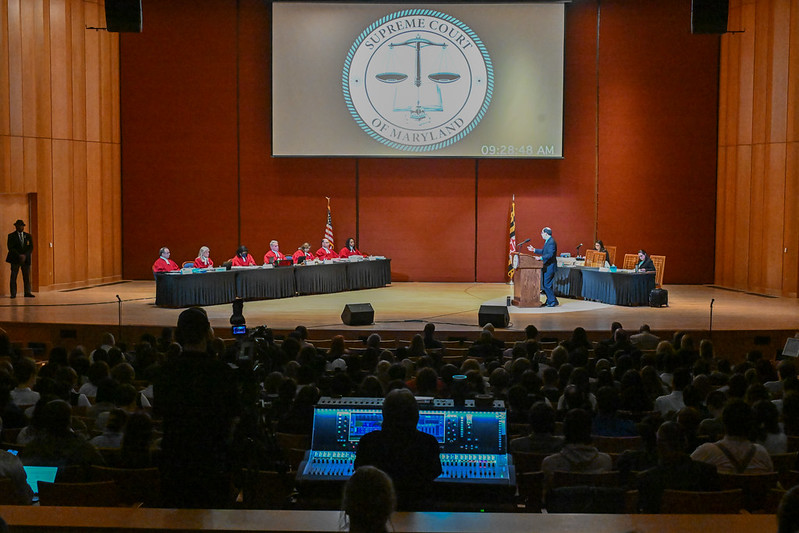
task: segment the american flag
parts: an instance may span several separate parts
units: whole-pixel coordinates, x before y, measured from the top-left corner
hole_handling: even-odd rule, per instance
[[[509,253],[507,270],[507,274],[510,279],[513,279],[515,270],[513,267],[513,256],[512,254],[516,252],[515,218],[515,194],[512,199],[512,203],[510,216],[509,233]]]
[[[331,213],[330,204],[330,198],[326,196],[327,204],[327,217],[326,224],[324,232],[324,236],[330,243],[332,249],[334,249],[334,245],[333,230]]]

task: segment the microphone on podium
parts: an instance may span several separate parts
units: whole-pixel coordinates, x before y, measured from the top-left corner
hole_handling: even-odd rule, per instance
[[[583,243],[579,243],[581,244],[577,245],[576,250],[579,251],[579,250],[583,245]]]
[[[517,247],[520,247],[525,244],[529,242],[532,239],[528,238],[517,245]]]

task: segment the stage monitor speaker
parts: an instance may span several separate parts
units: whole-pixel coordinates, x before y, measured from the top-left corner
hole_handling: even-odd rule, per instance
[[[727,28],[729,5],[729,0],[692,0],[691,23],[691,32],[694,34],[726,34]]]
[[[142,13],[141,0],[105,0],[106,29],[110,32],[131,32],[138,33],[142,31]]]
[[[497,305],[481,305],[479,310],[478,317],[479,325],[483,327],[490,322],[495,328],[506,328],[509,324],[509,315],[507,306]]]
[[[358,304],[346,304],[342,313],[341,318],[344,324],[353,326],[364,325],[368,325],[374,323],[374,311],[370,303],[360,303]]]

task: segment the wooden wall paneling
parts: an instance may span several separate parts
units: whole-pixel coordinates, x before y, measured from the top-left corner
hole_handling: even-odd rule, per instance
[[[764,270],[762,280],[765,292],[779,295],[782,291],[784,243],[784,227],[786,220],[786,203],[795,203],[798,198],[794,196],[793,201],[787,200],[785,195],[786,179],[786,145],[782,143],[771,143],[766,146],[765,161],[766,165],[764,177],[765,178],[764,203],[761,211],[763,223],[763,248],[760,253],[762,257],[761,263]]]
[[[72,77],[71,24],[69,18],[69,3],[65,0],[50,0],[50,38],[51,70],[52,122],[52,137],[58,139],[70,139],[72,135]]]
[[[105,194],[110,198],[113,216],[112,215],[111,224],[113,228],[113,243],[109,255],[113,254],[113,275],[117,278],[121,278],[122,274],[122,201],[121,178],[121,145],[116,143],[111,145],[112,159],[112,169],[111,190]]]
[[[764,290],[763,280],[765,267],[764,263],[768,258],[763,255],[765,232],[765,224],[764,217],[756,215],[761,212],[765,204],[766,186],[766,145],[761,143],[751,145],[751,170],[749,176],[749,195],[748,204],[744,207],[750,213],[748,229],[749,239],[748,246],[749,266],[746,284],[752,290],[760,292]]]
[[[766,143],[767,111],[770,90],[769,83],[769,63],[768,59],[770,50],[771,39],[769,34],[771,29],[770,10],[770,0],[761,0],[755,4],[754,31],[754,54],[752,60],[753,86],[752,95],[752,123],[751,144]]]
[[[10,135],[10,79],[9,68],[8,5],[8,0],[0,0],[0,135]],[[0,179],[0,192],[2,185]]]
[[[790,14],[789,45],[787,93],[787,119],[786,134],[788,142],[794,142],[799,141],[799,4],[793,1]]]
[[[14,193],[20,193],[25,192],[24,183],[24,145],[22,136],[12,136],[8,138],[9,146],[9,166],[10,170],[8,178],[8,188],[3,192]]]
[[[116,33],[102,32],[98,36],[99,78],[100,82],[99,89],[99,99],[97,103],[99,110],[100,125],[99,138],[101,142],[111,142],[113,139],[112,127],[113,129],[113,122],[111,115],[113,93],[112,82],[112,78],[118,74],[118,71],[114,71],[111,59],[111,40],[116,37]]]
[[[737,129],[735,139],[735,144],[751,144],[753,132],[753,110],[755,43],[755,5],[745,3],[742,7],[742,27],[747,29],[744,33],[736,34],[740,41],[738,60],[737,93]]]
[[[726,160],[729,149],[725,146],[719,146],[717,157],[717,185],[716,208],[716,215],[715,272],[714,283],[720,285],[724,285],[729,268],[727,234],[729,226],[725,223],[729,211],[727,207],[726,198],[729,180],[727,174]]]
[[[120,111],[120,80],[119,71],[120,67],[119,58],[119,36],[116,34],[109,34],[110,50],[109,82],[111,87],[110,102],[105,111],[110,114],[111,120],[111,142],[119,144],[121,140]]]
[[[36,174],[36,181],[33,187],[25,192],[36,191],[36,207],[37,211],[36,222],[36,250],[38,254],[37,269],[38,282],[40,286],[52,285],[54,272],[53,251],[49,244],[53,242],[53,228],[54,224],[53,211],[53,192],[52,139],[38,139],[39,157],[41,163]]]
[[[799,297],[799,206],[796,199],[799,198],[799,142],[791,142],[787,144],[786,169],[785,200],[785,222],[783,230],[783,244],[782,291],[784,296]]]
[[[767,141],[772,142],[785,142],[787,138],[787,110],[789,58],[791,0],[772,0],[772,11],[770,15],[771,26],[768,63],[769,67],[768,86],[768,120]]]
[[[105,254],[103,232],[104,232],[103,223],[104,201],[102,173],[103,172],[101,143],[86,142],[87,164],[86,178],[87,186],[87,194],[86,198],[87,210],[87,229],[88,241],[86,249],[89,258],[88,271],[88,280],[95,280],[102,279],[105,259]]]
[[[36,32],[35,27],[37,22],[36,15],[36,2],[31,0],[21,2],[20,9],[22,64],[22,89],[23,135],[29,137],[35,137],[40,133],[37,131],[38,115],[37,103],[38,103],[37,93],[39,89],[36,84],[37,80],[37,53]]]
[[[88,220],[91,210],[90,197],[94,191],[92,189],[93,185],[88,178],[89,168],[88,164],[87,145],[86,141],[70,140],[71,152],[72,181],[71,182],[74,208],[72,215],[72,219],[69,223],[73,229],[70,243],[62,243],[62,245],[71,247],[74,255],[69,282],[90,279],[89,263],[100,259],[89,254],[89,246],[92,236]]]
[[[750,210],[752,159],[752,147],[748,145],[735,147],[736,154],[735,189],[735,194],[733,206],[735,235],[734,240],[734,248],[736,252],[733,259],[735,266],[733,281],[733,287],[748,287],[748,281],[750,242]]]
[[[50,26],[49,21],[49,0],[31,0],[34,4],[35,9],[34,32],[35,59],[36,115],[36,137],[52,137],[51,115],[52,111],[51,86]]]
[[[8,12],[7,25],[8,31],[8,61],[9,75],[8,80],[9,90],[9,130],[11,135],[21,136],[23,132],[23,78],[22,29],[21,12],[20,3],[24,0],[7,0]]]
[[[53,284],[65,284],[70,282],[74,275],[74,264],[77,253],[74,246],[76,229],[75,220],[76,212],[82,210],[84,206],[77,206],[75,200],[75,191],[74,182],[81,177],[76,175],[74,165],[74,152],[83,149],[83,143],[77,143],[67,140],[55,140],[54,163],[52,185],[52,195],[53,203],[52,207],[53,247]]]
[[[85,29],[86,21],[85,9],[82,4],[70,1],[69,19],[71,34],[71,64],[72,86],[72,139],[79,140],[86,140],[87,127],[86,120],[86,110],[87,102],[86,89],[87,85],[86,60],[86,35],[96,33]]]
[[[86,141],[101,141],[101,130],[102,110],[100,105],[101,93],[100,58],[100,34],[95,31],[87,31],[85,38],[85,46],[84,53],[85,57],[86,93]],[[84,2],[85,24],[95,27],[102,25],[99,20],[97,3]]]
[[[115,166],[114,151],[112,143],[100,143],[101,164],[100,187],[102,194],[100,201],[101,213],[101,219],[99,228],[100,234],[102,265],[101,279],[105,279],[115,275],[115,257],[111,252],[115,244],[119,244],[114,235],[115,227],[112,220],[120,214],[114,211],[114,204],[110,199],[114,189],[112,183],[119,178],[113,172]]]

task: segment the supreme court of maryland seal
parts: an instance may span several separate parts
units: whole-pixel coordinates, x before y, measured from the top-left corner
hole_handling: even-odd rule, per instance
[[[374,140],[397,150],[423,152],[439,150],[460,141],[476,127],[488,109],[493,91],[494,77],[492,64],[486,48],[474,31],[461,21],[447,14],[428,9],[409,9],[393,13],[373,22],[357,38],[347,54],[342,74],[342,90],[348,110],[361,129]]]

